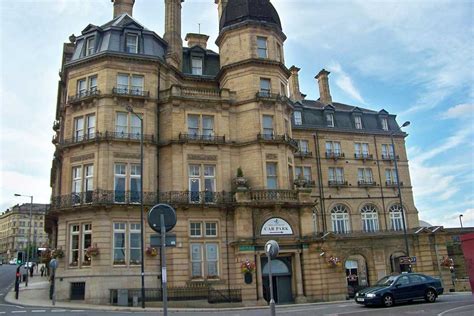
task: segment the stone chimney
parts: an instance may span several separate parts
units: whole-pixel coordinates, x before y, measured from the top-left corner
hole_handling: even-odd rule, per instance
[[[202,34],[192,33],[188,33],[185,38],[185,41],[187,41],[188,45],[189,48],[197,45],[205,49],[207,48],[207,42],[209,38],[209,36]]]
[[[320,102],[324,103],[325,104],[332,104],[332,98],[330,92],[328,78],[329,72],[324,69],[322,69],[315,77],[318,81],[320,96]]]
[[[301,69],[293,65],[290,69],[289,69],[291,74],[289,80],[290,99],[294,102],[303,100],[303,97],[300,91],[299,82],[299,75],[298,73]]]
[[[215,3],[218,4],[218,15],[219,19],[218,22],[220,22],[221,17],[224,10],[228,2],[228,0],[215,0]]]
[[[185,0],[165,0],[165,32],[163,38],[168,44],[168,49],[166,57],[166,61],[181,71],[182,55],[182,47],[183,47],[181,35],[181,4]]]
[[[135,0],[111,0],[114,4],[113,18],[115,18],[120,15],[124,13],[126,13],[131,16],[132,16],[133,11],[133,7]]]

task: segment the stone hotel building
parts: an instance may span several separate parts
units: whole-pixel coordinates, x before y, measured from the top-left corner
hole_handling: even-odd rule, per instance
[[[53,141],[55,148],[51,174],[52,198],[47,228],[57,249],[63,250],[57,273],[57,300],[82,299],[91,303],[114,303],[115,290],[141,288],[140,230],[144,229],[146,289],[161,288],[160,260],[155,251],[157,236],[146,223],[140,223],[140,190],[146,211],[158,203],[168,203],[177,210],[177,224],[171,233],[176,246],[167,248],[168,282],[169,289],[212,289],[248,305],[265,304],[269,294],[268,268],[263,246],[269,238],[277,240],[282,249],[273,264],[276,303],[344,299],[352,289],[373,284],[380,276],[408,269],[403,229],[405,219],[410,257],[416,257],[412,270],[443,278],[446,291],[451,285],[449,269],[440,268],[439,259],[447,255],[443,228],[421,228],[414,203],[404,139],[408,135],[401,130],[394,114],[382,109],[368,109],[333,101],[330,93],[329,72],[323,69],[315,75],[320,95],[319,100],[307,100],[299,88],[298,67],[285,65],[285,35],[277,12],[269,0],[215,0],[219,21],[218,52],[207,49],[208,35],[189,33],[184,48],[181,31],[181,10],[187,7],[183,0],[165,0],[165,34],[161,36],[139,23],[132,15],[135,0],[113,0],[113,19],[102,25],[87,25],[79,36],[71,36],[63,48]],[[143,176],[141,180],[140,141],[143,134]],[[241,265],[248,261],[250,267],[246,274]],[[399,178],[395,172],[395,161],[399,168]]]

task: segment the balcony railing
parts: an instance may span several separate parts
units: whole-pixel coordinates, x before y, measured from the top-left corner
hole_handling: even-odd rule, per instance
[[[387,180],[385,183],[387,187],[398,187],[398,185],[397,181],[395,181]],[[403,186],[403,182],[400,182],[400,186]]]
[[[133,133],[113,132],[109,132],[107,131],[103,133],[102,132],[86,134],[63,140],[61,143],[62,146],[68,146],[76,144],[80,144],[94,141],[111,140],[119,140],[136,141],[140,142],[141,134],[139,133]],[[155,139],[154,135],[143,134],[144,142],[150,142],[155,143]]]
[[[393,154],[383,154],[381,156],[383,161],[384,160],[388,160],[393,161],[395,158],[395,156],[397,160],[401,159],[399,157],[399,155],[394,156]]]
[[[373,156],[372,154],[364,153],[355,153],[354,155],[355,159],[369,160],[373,160]]]
[[[328,183],[329,186],[332,187],[343,187],[348,186],[348,182],[343,180],[329,180]]]
[[[100,90],[96,89],[91,89],[89,90],[81,91],[75,95],[71,96],[68,97],[68,102],[72,104],[84,101],[95,97],[100,96],[101,93]]]
[[[361,187],[374,187],[376,186],[376,182],[372,180],[358,180],[358,186]]]
[[[275,143],[285,143],[292,147],[295,151],[298,150],[298,142],[287,135],[286,134],[282,135],[278,135],[267,133],[268,134],[263,134],[259,133],[257,136],[257,140],[262,142]]]
[[[328,158],[336,160],[345,157],[345,154],[341,152],[326,151],[325,154],[326,158]]]
[[[51,209],[59,209],[89,205],[110,205],[114,204],[133,205],[140,205],[140,191],[130,191],[108,190],[97,189],[92,191],[73,193],[65,195],[53,197],[51,201]],[[159,203],[180,204],[221,204],[234,202],[233,192],[210,192],[172,191],[170,192],[143,192],[143,201],[144,205],[152,206]]]
[[[307,157],[311,157],[313,156],[312,152],[308,151],[298,151],[293,155],[296,156],[304,158]]]
[[[273,93],[265,91],[260,91],[256,93],[256,98],[259,99],[271,100],[276,101],[280,99],[280,95],[278,94]]]
[[[140,88],[131,88],[131,89],[127,87],[114,87],[112,90],[112,94],[121,96],[134,97],[143,98],[147,98],[150,96],[150,92],[144,90]]]
[[[278,201],[282,202],[287,201],[291,202],[292,201],[297,201],[298,199],[297,191],[293,190],[253,190],[249,192],[250,194],[250,200],[253,201]]]
[[[206,143],[221,144],[225,144],[225,136],[206,135],[200,134],[188,134],[180,133],[179,136],[179,140],[187,142]]]

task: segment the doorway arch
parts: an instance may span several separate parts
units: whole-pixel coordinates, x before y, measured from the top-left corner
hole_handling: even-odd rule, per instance
[[[357,291],[369,286],[368,271],[367,263],[365,257],[359,254],[355,254],[347,257],[344,264],[345,267],[346,279],[349,297],[353,297]]]
[[[289,303],[294,301],[292,291],[292,280],[291,257],[281,257],[271,260],[272,279],[274,299],[277,304]],[[262,271],[263,291],[263,295],[265,300],[270,301],[270,291],[269,268],[268,260],[266,257],[262,257]]]

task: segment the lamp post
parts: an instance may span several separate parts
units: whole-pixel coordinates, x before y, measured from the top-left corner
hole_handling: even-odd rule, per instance
[[[463,215],[464,214],[460,214],[459,217],[460,225],[462,229],[463,227],[462,219]]]
[[[141,247],[140,251],[141,253],[141,284],[142,308],[145,308],[145,292],[144,269],[144,213],[143,190],[143,161],[144,157],[143,150],[143,144],[144,140],[143,131],[143,119],[141,116],[134,112],[132,105],[128,104],[126,107],[127,111],[136,116],[140,121],[140,128],[141,126],[140,135],[140,205],[141,209],[140,216],[140,225]]]
[[[29,197],[30,199],[29,218],[29,224],[27,242],[27,257],[26,266],[28,270],[28,267],[30,259],[30,242],[31,236],[32,216],[32,212],[33,200],[33,196],[28,195],[14,194],[14,196],[21,197]],[[29,280],[28,274],[29,276],[29,271],[27,271],[26,275],[25,284],[26,288],[28,285],[28,278]]]
[[[399,200],[401,209],[403,228],[404,237],[406,254],[409,259],[410,257],[408,241],[406,225],[405,216],[405,210],[403,206],[402,196],[400,184],[400,179],[398,169],[397,157],[396,156],[394,143],[393,132],[390,133],[390,134],[393,153],[394,159],[395,172],[397,180],[397,185],[399,196]],[[407,121],[398,129],[401,131],[401,128],[408,126],[411,122]],[[411,272],[411,266],[409,266],[409,272]]]

